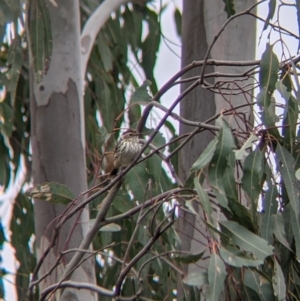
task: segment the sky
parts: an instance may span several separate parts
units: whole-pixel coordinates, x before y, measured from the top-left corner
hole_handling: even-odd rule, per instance
[[[167,8],[164,12],[161,19],[163,32],[167,38],[175,44],[174,45],[166,41],[162,41],[159,52],[155,72],[155,76],[159,87],[166,83],[172,76],[180,70],[180,56],[181,52],[180,45],[180,39],[177,35],[173,15],[175,7],[182,8],[181,0],[174,0]],[[297,34],[297,19],[295,15],[295,11],[292,6],[281,11],[280,18],[281,26],[287,28],[291,31]],[[11,205],[13,201],[13,191],[8,192],[9,197],[6,203],[1,204],[0,209],[0,214],[3,224],[7,227],[9,226],[9,222],[11,209]],[[16,264],[12,255],[13,251],[8,244],[6,244],[2,254],[3,256],[3,262],[2,266],[9,271],[14,272]],[[6,277],[5,286],[6,300],[12,301],[16,300],[14,285],[10,283],[14,280],[12,276]],[[177,85],[164,95],[162,99],[162,103],[167,106],[175,100],[179,93],[179,85]],[[270,40],[274,45],[274,49],[280,61],[282,52],[281,45],[278,41],[279,37],[278,34],[272,33]],[[267,31],[263,33],[263,35],[257,49],[256,58],[259,59],[265,48],[265,45],[268,39]],[[292,54],[296,54],[297,52],[298,43],[295,39],[285,38],[288,46]],[[259,6],[258,15],[264,18],[266,17],[268,9],[268,2],[267,2]],[[263,22],[258,22],[257,33],[258,38],[262,34]],[[293,4],[295,2],[291,0],[290,0],[284,2]],[[168,48],[171,47],[172,51]],[[178,129],[178,124],[176,126]]]

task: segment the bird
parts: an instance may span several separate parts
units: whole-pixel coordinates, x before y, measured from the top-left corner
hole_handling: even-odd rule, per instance
[[[137,131],[130,129],[126,131],[125,131],[123,135],[122,135],[116,145],[114,152],[113,164],[113,168],[110,173],[110,177],[112,177],[116,175],[121,167],[125,167],[129,165],[135,158],[140,151],[141,150],[141,146],[139,142],[139,135]]]

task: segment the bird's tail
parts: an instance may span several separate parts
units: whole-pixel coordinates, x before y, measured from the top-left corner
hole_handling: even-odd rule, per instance
[[[116,176],[118,172],[118,168],[113,168],[109,175],[110,178]]]

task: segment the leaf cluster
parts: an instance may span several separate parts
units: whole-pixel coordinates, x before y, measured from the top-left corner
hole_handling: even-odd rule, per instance
[[[258,72],[259,93],[256,98],[260,116],[258,126],[252,124],[250,132],[240,128],[232,128],[229,121],[236,116],[236,108],[228,109],[202,123],[184,119],[174,113],[173,109],[190,91],[199,85],[198,79],[188,79],[192,86],[180,94],[169,109],[159,105],[159,99],[171,86],[179,83],[180,76],[193,67],[222,62],[203,61],[196,62],[180,71],[168,84],[158,91],[153,73],[160,41],[160,26],[158,14],[147,6],[124,5],[107,23],[98,36],[87,68],[85,98],[85,119],[88,181],[91,187],[83,204],[76,203],[82,194],[75,199],[65,186],[57,183],[44,183],[28,191],[29,196],[60,204],[71,203],[69,215],[78,212],[85,204],[89,204],[92,228],[105,201],[113,189],[113,185],[123,178],[122,184],[100,223],[99,231],[93,240],[98,289],[104,288],[102,300],[109,300],[113,297],[144,298],[155,300],[176,298],[177,274],[182,278],[184,300],[200,299],[200,295],[210,300],[300,300],[299,258],[300,254],[299,201],[299,139],[298,128],[299,88],[294,58],[280,64],[273,45],[267,44],[260,61],[249,62],[244,66],[255,66],[241,75],[236,75],[235,82],[239,88],[232,88],[226,77],[212,85],[202,82],[201,87],[219,93],[251,94],[255,86],[241,87],[237,84]],[[35,57],[35,75],[37,80],[46,69],[51,52],[50,34],[46,8],[38,1],[32,1],[29,31],[38,28],[39,32],[31,32],[32,41],[28,41],[18,29],[22,8],[17,0],[0,4],[6,19],[1,24],[0,78],[4,96],[0,103],[1,128],[0,145],[0,184],[6,188],[21,167],[20,160],[24,157],[27,170],[27,182],[31,177],[29,93],[28,50],[29,44]],[[18,298],[23,301],[36,261],[32,243],[34,234],[33,215],[33,203],[22,190],[15,199],[11,224],[11,242],[16,251],[16,257],[20,264],[17,274]],[[145,111],[154,107],[161,109],[165,114],[155,128],[143,128],[143,155],[112,182],[108,184],[98,177],[105,174],[109,165],[109,154],[112,150],[121,127],[138,126]],[[180,251],[181,242],[175,226],[180,219],[179,210],[187,211],[204,224],[203,235],[207,242],[205,251],[193,254]],[[215,137],[192,166],[187,183],[181,183],[178,174],[178,162],[176,158],[182,146],[192,137],[205,130],[213,131]],[[149,81],[139,86],[128,64],[129,51],[133,56]],[[194,127],[186,136],[177,137],[170,117]],[[81,1],[82,21],[86,20],[93,9],[93,3]],[[14,39],[8,42],[4,28],[6,23],[14,23]],[[185,264],[195,263],[199,268],[198,273],[185,273]],[[229,18],[235,13],[232,1],[224,1]],[[145,37],[141,38],[145,22],[150,30]],[[278,105],[276,91],[280,94],[285,103]],[[170,137],[165,137],[160,130],[164,126]],[[177,9],[175,13],[176,23],[181,23]],[[3,232],[0,246],[6,241]],[[149,86],[154,97],[149,96]],[[245,129],[250,125],[244,120]],[[201,266],[206,259],[208,266]]]

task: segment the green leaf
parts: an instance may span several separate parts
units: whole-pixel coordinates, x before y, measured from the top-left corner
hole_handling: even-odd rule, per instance
[[[41,82],[43,76],[44,68],[44,61],[45,59],[44,54],[45,50],[44,47],[45,31],[43,19],[40,13],[36,0],[29,6],[33,8],[32,9],[30,15],[32,16],[29,22],[29,27],[30,47],[32,54],[33,64],[35,73],[35,77],[37,82]]]
[[[282,97],[285,101],[284,112],[284,118],[282,124],[282,134],[284,141],[284,147],[288,149],[292,149],[296,146],[294,146],[296,138],[297,122],[299,109],[298,108],[299,102],[291,93],[294,85],[292,81],[291,76],[289,73],[282,70],[282,74],[284,71],[283,79],[277,82],[276,86]],[[297,80],[298,82],[298,77]]]
[[[229,157],[228,158],[228,163],[223,175],[223,180],[225,193],[228,200],[231,199],[231,201],[239,202],[238,196],[237,185],[235,177],[235,163],[236,165],[234,153],[231,153]]]
[[[235,14],[234,3],[234,1],[232,0],[223,0],[223,1],[225,5],[224,11],[227,13],[227,18],[229,18],[233,15]]]
[[[1,132],[3,136],[10,137],[12,133],[13,121],[13,111],[11,107],[6,102],[2,101],[1,103],[0,101],[0,132]]]
[[[50,20],[50,16],[47,3],[46,1],[39,1],[40,3],[39,2],[40,13],[43,19],[44,27],[44,55],[45,59],[44,64],[44,68],[45,74],[48,70],[50,65],[50,63],[52,52],[53,44],[51,26]]]
[[[277,57],[273,51],[273,46],[267,43],[266,49],[261,58],[259,77],[260,91],[257,96],[257,100],[258,104],[262,110],[262,118],[263,122],[266,127],[273,127],[278,120],[275,110],[275,101],[272,101],[272,96],[275,89],[278,76],[279,62]],[[279,138],[279,134],[277,129],[273,129],[269,131],[274,137]]]
[[[276,88],[280,94],[282,98],[286,100],[286,101],[290,98],[291,94],[291,89],[285,85],[285,82],[287,81],[279,80],[276,84]],[[290,75],[286,74],[286,75],[289,79],[290,82]]]
[[[112,70],[113,68],[113,62],[114,58],[108,45],[109,43],[106,39],[104,34],[103,31],[101,31],[97,34],[99,35],[97,39],[97,44],[101,58],[102,63],[105,71],[108,72]]]
[[[11,176],[10,167],[10,163],[9,150],[6,145],[4,141],[4,135],[0,135],[0,186],[2,186],[6,188],[8,187],[10,180],[10,174]]]
[[[281,267],[278,262],[276,258],[274,258],[274,271],[272,279],[272,283],[274,291],[274,295],[276,296],[278,300],[286,300],[286,287],[285,280]]]
[[[97,129],[97,130],[99,134],[96,134],[96,140],[98,148],[104,147],[103,146],[108,140],[111,136],[111,134],[108,134],[108,133],[105,127],[104,126]]]
[[[275,12],[276,4],[276,0],[269,0],[269,8],[268,15],[265,22],[263,29],[263,31],[267,29],[268,26],[270,21],[273,17]]]
[[[277,214],[274,214],[271,216],[271,220],[274,227],[273,230],[273,232],[277,240],[282,244],[288,249],[292,251],[287,240],[284,227],[284,220],[282,215],[279,211]]]
[[[99,229],[100,232],[119,232],[121,230],[121,226],[117,224],[113,223],[109,223],[111,224],[108,224],[104,226]],[[95,219],[90,219],[89,222],[89,226],[92,227],[94,225],[95,221]]]
[[[243,167],[242,188],[247,193],[250,198],[251,202],[252,219],[255,220],[256,216],[258,202],[258,198],[261,192],[263,167],[264,158],[261,151],[258,147],[253,151],[249,155],[245,160]]]
[[[216,254],[214,253],[213,252],[210,258],[210,262],[208,268],[208,283],[209,283],[207,292],[206,294],[207,300],[212,301],[218,301],[220,295],[224,289],[224,282],[227,274],[225,265],[221,258]]]
[[[278,59],[276,55],[273,51],[273,45],[267,44],[264,52],[262,55],[260,64],[259,79],[259,83],[261,88],[266,88],[265,94],[266,93],[271,94],[275,91],[276,84],[278,77],[279,63]]]
[[[256,232],[257,228],[256,224],[252,221],[250,214],[247,208],[237,201],[230,198],[228,198],[229,203],[229,207],[232,215],[231,220],[234,221],[238,222],[240,225],[248,229],[253,232]]]
[[[142,85],[138,88],[136,89],[131,98],[130,103],[130,104],[144,102],[148,102],[152,100],[152,97],[150,96],[147,88],[152,84],[151,81],[147,80],[145,80]]]
[[[52,40],[51,31],[50,18],[46,1],[31,0],[29,7],[29,15],[30,17],[28,21],[29,33],[30,49],[32,57],[35,74],[36,81],[39,82],[41,81],[44,73],[48,67],[52,51]]]
[[[3,248],[3,245],[5,241],[7,241],[6,237],[5,236],[4,230],[1,220],[0,223],[0,250],[4,249]],[[2,274],[1,274],[2,276],[4,275]]]
[[[138,47],[140,43],[141,39],[142,31],[142,23],[143,19],[141,14],[137,11],[132,11],[129,9],[127,5],[126,4],[126,8],[122,16],[124,19],[124,31],[131,46],[133,52],[136,58],[138,58],[137,55]]]
[[[300,279],[298,271],[296,271],[294,266],[292,266],[291,269],[291,274],[290,272],[291,280],[295,285],[300,287]],[[299,295],[299,287],[298,289],[298,297]]]
[[[206,272],[191,272],[193,273],[188,273],[186,277],[183,278],[183,282],[188,285],[191,286],[198,286],[200,287],[206,284],[208,284],[208,276]]]
[[[272,214],[276,214],[278,205],[277,198],[278,197],[278,193],[276,185],[271,184],[273,183],[269,179],[268,184],[269,187],[264,196],[262,206],[264,210],[264,212],[261,219],[261,227],[260,225],[261,233],[261,237],[266,240],[268,241],[268,243],[272,245],[274,241],[273,237],[273,233],[274,221],[272,218]]]
[[[160,33],[160,26],[158,20],[158,16],[155,12],[150,10],[147,8],[148,17],[146,20],[148,24],[149,31],[145,39],[141,44],[142,54],[142,60],[141,64],[144,70],[147,79],[151,80],[153,85],[151,86],[151,90],[154,95],[157,89],[153,73],[154,67],[156,62],[157,54],[159,47],[161,34]]]
[[[111,223],[106,225],[102,227],[101,227],[99,231],[104,232],[117,232],[121,231],[121,229],[120,225],[113,223]]]
[[[194,164],[192,166],[190,171],[192,172],[195,171],[199,170],[206,166],[211,160],[214,154],[218,140],[217,138],[216,138],[212,140],[201,154]]]
[[[12,107],[14,106],[15,96],[21,68],[23,63],[23,57],[22,50],[19,37],[16,37],[12,42],[10,47],[9,48],[8,58],[7,63],[9,67],[8,78],[9,85],[7,86],[8,90],[11,94],[11,103]]]
[[[230,221],[219,221],[219,223],[222,227],[222,232],[230,238],[230,244],[238,246],[241,249],[245,251],[250,252],[253,254],[254,259],[258,260],[262,260],[269,256],[273,253],[273,247],[267,244],[267,241],[257,236],[248,230],[238,224],[238,223]]]
[[[124,213],[128,211],[133,208],[134,204],[130,199],[128,193],[121,190],[120,190],[117,195],[112,204],[112,205],[115,209],[116,210],[121,213]],[[101,203],[98,205],[101,206]]]
[[[294,210],[290,210],[290,216],[289,214],[290,219],[289,221],[291,225],[293,234],[294,236],[295,243],[296,249],[296,254],[298,259],[300,259],[300,222],[299,215],[296,214]]]
[[[174,260],[178,263],[188,264],[195,263],[200,260],[203,256],[205,252],[204,250],[203,252],[202,252],[195,254],[189,254],[185,255],[177,256],[174,257]]]
[[[271,301],[275,300],[271,284],[260,274],[259,274],[253,270],[247,269],[245,272],[243,280],[245,286],[250,288],[254,291],[259,295],[261,301]]]
[[[264,260],[262,259],[257,260],[250,257],[246,254],[240,250],[234,247],[229,245],[229,246],[220,248],[220,255],[225,262],[230,265],[236,267],[240,268],[244,266],[247,267],[254,267],[263,264]]]
[[[218,141],[212,158],[210,162],[208,172],[210,184],[216,194],[218,202],[222,207],[227,208],[228,202],[226,197],[224,188],[223,175],[227,166],[227,162],[230,155],[235,147],[235,145],[232,133],[225,119],[221,116],[217,121],[217,123],[220,127],[220,131],[218,137]]]
[[[131,192],[135,201],[137,201],[142,202],[145,198],[148,191],[146,190],[148,183],[150,179],[154,182],[151,175],[147,173],[146,168],[146,162],[144,161],[135,166],[126,174],[124,183],[127,189],[129,189]]]
[[[285,111],[284,115],[285,117],[283,120],[282,127],[283,125],[282,131],[282,135],[284,139],[284,147],[288,149],[291,149],[294,145],[294,143],[296,139],[296,135],[298,116],[298,105],[296,102],[295,98],[291,95],[290,98],[286,100]]]
[[[288,197],[292,207],[297,217],[298,215],[299,217],[299,198],[298,200],[299,192],[299,183],[296,178],[295,173],[295,161],[290,152],[289,152],[283,147],[279,144],[278,143],[276,150],[276,158],[277,169],[280,173],[282,177],[284,184],[286,188]]]
[[[44,200],[53,204],[65,204],[65,205],[73,201],[74,197],[72,192],[71,192],[67,186],[58,183],[52,182],[48,183],[46,183],[35,185],[36,186],[30,188],[26,191],[26,195],[29,197],[41,200]]]
[[[236,160],[242,160],[249,155],[249,151],[248,153],[246,150],[251,148],[254,141],[256,141],[260,139],[254,134],[252,132],[250,136],[239,150],[234,150],[235,154]]]
[[[5,25],[13,20],[13,15],[12,11],[9,6],[6,2],[7,1],[1,1],[0,4],[0,25]]]
[[[151,142],[151,144],[152,144],[157,148],[159,148],[165,145],[166,144],[166,140],[164,136],[161,132],[158,132],[155,136]],[[146,129],[146,133],[148,137],[149,136],[153,133],[154,129],[153,128],[151,129]],[[159,150],[162,151],[163,151],[163,149]]]
[[[194,214],[194,215],[199,217],[200,216],[198,212],[194,209],[194,205],[193,205],[195,201],[194,197],[193,199],[189,200],[186,200],[185,203],[186,207],[188,208],[190,212]]]
[[[198,195],[200,203],[202,204],[202,207],[205,212],[209,223],[213,224],[212,214],[212,210],[208,195],[204,190],[201,185],[200,186],[199,180],[196,176],[194,180],[194,185]]]
[[[177,33],[180,38],[182,35],[182,17],[181,13],[177,7],[174,12],[174,17],[176,28]]]
[[[156,155],[152,155],[149,159],[146,160],[146,168],[149,174],[151,175],[154,182],[151,183],[152,187],[152,188],[149,189],[152,191],[153,195],[157,192],[161,193],[168,190],[173,189],[175,186],[170,178],[162,167],[162,159]]]

